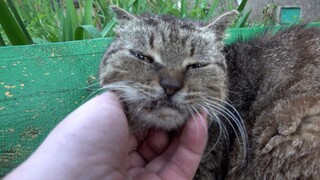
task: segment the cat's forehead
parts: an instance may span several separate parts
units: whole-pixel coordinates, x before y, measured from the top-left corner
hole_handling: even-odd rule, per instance
[[[157,37],[166,38],[166,43],[175,42],[179,40],[184,40],[187,38],[193,38],[201,40],[205,39],[209,39],[214,40],[214,33],[209,31],[204,28],[205,23],[197,22],[185,19],[180,19],[172,16],[166,15],[155,15],[145,14],[140,16],[138,20],[130,21],[127,22],[118,26],[115,31],[119,35],[126,38],[140,38],[140,40],[148,40],[148,37],[157,38]]]
[[[155,61],[161,64],[176,64],[182,65],[191,63],[195,59],[200,59],[203,61],[209,61],[217,51],[215,43],[215,34],[210,31],[203,29],[203,25],[198,22],[194,22],[189,20],[178,19],[174,17],[170,16],[146,15],[141,15],[138,20],[130,21],[120,25],[117,29],[119,42],[121,40],[121,46],[129,50],[140,52],[145,55],[153,57]]]
[[[148,26],[162,26],[167,28],[178,29],[183,29],[193,31],[197,30],[199,27],[203,26],[203,24],[198,22],[196,22],[186,19],[180,19],[173,16],[167,15],[157,15],[143,14],[145,15],[141,15],[140,18],[141,22]]]

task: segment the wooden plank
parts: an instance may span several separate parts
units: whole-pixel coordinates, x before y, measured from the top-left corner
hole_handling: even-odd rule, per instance
[[[96,77],[99,63],[106,49],[112,40],[113,39],[100,39],[62,43],[58,43],[37,45],[4,47],[0,48],[0,178],[26,158],[41,142],[53,127],[70,112],[83,103],[96,87],[91,87],[92,83],[96,83]]]

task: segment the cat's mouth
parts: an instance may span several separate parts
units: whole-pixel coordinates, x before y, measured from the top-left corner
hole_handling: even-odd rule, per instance
[[[163,100],[157,100],[151,101],[151,103],[147,106],[144,108],[148,110],[153,110],[158,109],[163,107],[164,108],[170,108],[175,109],[180,111],[179,107],[173,103],[172,102],[171,100],[167,99]]]
[[[186,123],[187,119],[192,112],[189,112],[187,107],[183,104],[180,104],[173,99],[165,97],[154,99],[149,99],[149,101],[141,101],[136,103],[132,103],[124,101],[126,109],[126,113],[128,118],[131,131],[138,131],[142,129],[147,129],[151,128],[162,129],[167,131],[176,130],[183,126]]]

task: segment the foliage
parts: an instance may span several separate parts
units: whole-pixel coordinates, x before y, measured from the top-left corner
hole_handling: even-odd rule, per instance
[[[17,11],[11,0],[8,0],[8,5],[7,7],[4,1],[5,0],[0,0],[0,12],[2,12],[2,14],[0,17],[0,23],[2,27],[8,36],[8,37],[12,43],[12,44],[17,45],[28,44],[32,43],[32,41]],[[1,45],[3,45],[4,41],[2,37],[1,38]],[[9,8],[9,6],[12,12],[12,14],[9,9]]]
[[[75,7],[75,0],[52,0],[48,1],[38,0],[15,0],[14,6],[11,0],[0,0],[0,13],[1,11],[0,21],[2,29],[0,29],[0,45],[9,44],[8,39],[12,45],[21,44],[26,44],[48,42],[56,42],[78,40],[92,38],[97,38],[109,36],[114,36],[112,29],[116,22],[112,13],[109,8],[110,5],[116,5],[134,14],[141,14],[146,12],[160,14],[168,14],[180,17],[204,20],[208,20],[217,15],[236,8],[235,0],[196,0],[192,1],[182,0],[95,0],[78,0]],[[250,12],[246,12],[235,22],[234,27],[242,27],[246,26],[247,20]],[[242,12],[248,0],[243,0],[241,5],[238,6],[238,11]],[[12,16],[11,21],[7,20],[9,16]],[[18,31],[11,32],[7,32],[15,29]],[[18,44],[15,40],[21,41]],[[14,9],[17,8],[16,14]]]

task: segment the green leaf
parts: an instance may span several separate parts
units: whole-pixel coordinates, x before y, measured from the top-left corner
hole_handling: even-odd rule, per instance
[[[181,0],[181,7],[180,16],[182,17],[186,17],[187,11],[187,0]]]
[[[198,9],[199,5],[201,5],[200,1],[199,0],[195,0],[194,2],[194,6],[193,9]]]
[[[109,8],[106,2],[106,0],[98,0],[98,3],[100,7],[102,10],[104,16],[108,16],[107,15],[109,11]]]
[[[237,10],[240,12],[242,12],[244,9],[247,3],[247,0],[242,0],[242,1],[238,7]]]
[[[236,2],[229,0],[227,2],[227,9],[225,10],[229,11],[233,10],[233,4]]]
[[[214,1],[211,6],[205,18],[205,20],[207,20],[211,19],[213,15],[219,4],[219,0],[214,0]]]
[[[24,45],[31,44],[31,43],[25,34],[22,30],[18,23],[10,11],[4,0],[0,0],[0,10],[1,14],[0,19],[0,23],[8,38],[13,45]]]
[[[138,13],[140,14],[144,13],[145,9],[146,6],[147,8],[146,1],[147,0],[138,0],[138,8],[139,6]]]
[[[1,32],[0,34],[0,46],[5,46],[6,45],[2,37]]]
[[[93,24],[92,20],[93,4],[93,0],[86,0],[85,3],[84,13],[84,17],[83,20],[82,25],[86,25]]]
[[[114,17],[103,29],[101,33],[101,34],[104,38],[111,30],[114,26],[116,22],[116,20]]]
[[[92,25],[94,24],[92,16],[93,10],[93,0],[86,0],[85,3],[84,11],[84,15],[82,25]],[[84,37],[85,35],[84,39],[87,39],[88,35],[85,34]]]
[[[142,10],[144,2],[143,1],[145,0],[135,0],[132,5],[132,12],[135,14],[140,14],[143,12],[143,8]],[[130,5],[130,4],[128,4],[127,6],[129,9]]]
[[[67,0],[66,13],[66,23],[62,25],[66,26],[66,40],[69,41],[75,40],[74,39],[74,35],[73,33],[75,28],[79,25],[78,21],[77,12],[75,8],[72,0]]]
[[[166,6],[166,1],[158,0],[156,4],[153,6],[159,6],[160,7],[157,13],[160,14],[164,12],[167,12],[167,9],[170,7]]]
[[[249,11],[244,15],[243,14],[237,22],[235,28],[240,28],[245,27],[245,26],[247,22],[247,20],[251,12],[251,10]]]
[[[27,30],[24,23],[23,22],[14,4],[11,0],[7,0],[7,4],[8,4],[11,10],[11,11],[20,27],[24,34],[28,40],[31,45],[33,43],[32,39]]]
[[[94,26],[90,25],[82,25],[80,26],[79,26],[75,29],[74,34],[74,40],[80,40],[85,39],[85,32],[86,32],[93,38],[102,38],[103,36],[101,34]]]
[[[61,28],[60,26],[61,31],[60,36],[60,41],[66,41],[67,39],[67,35],[66,22],[66,18],[58,3],[54,0],[53,2],[55,11],[58,18],[60,22],[59,21]]]
[[[32,38],[35,43],[37,44],[50,43],[50,41],[44,40],[46,39],[36,38]]]

